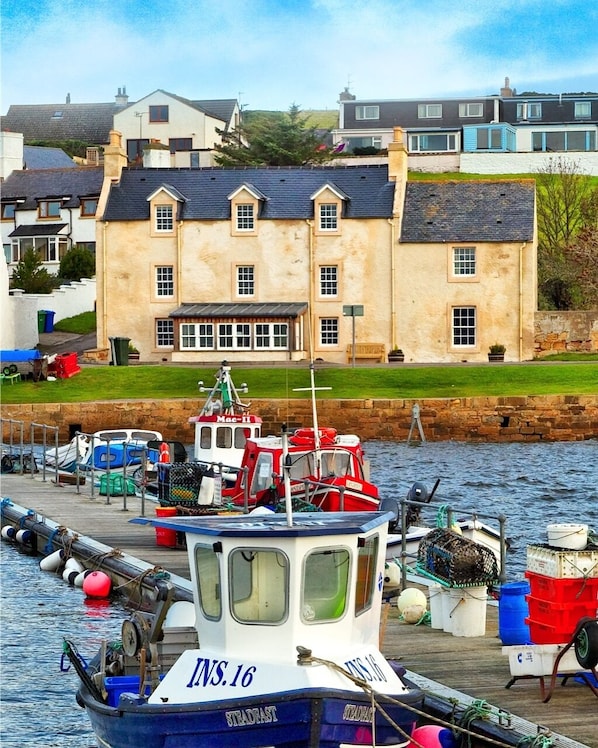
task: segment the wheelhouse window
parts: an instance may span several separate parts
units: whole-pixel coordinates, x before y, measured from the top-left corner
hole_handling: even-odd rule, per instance
[[[463,103],[459,104],[459,118],[474,117],[483,117],[483,103],[471,103]]]
[[[452,311],[452,342],[454,347],[470,347],[476,345],[476,307],[455,307]]]
[[[306,623],[328,620],[335,620],[341,618],[345,612],[347,603],[350,560],[349,551],[345,548],[328,548],[315,550],[305,558],[302,579],[301,616]]]
[[[338,296],[338,270],[337,266],[322,266],[320,269],[320,296]]]
[[[253,296],[255,293],[255,287],[254,266],[239,266],[237,269],[237,296]]]
[[[322,318],[320,321],[320,342],[322,346],[334,345],[338,345],[339,339],[338,318]]]
[[[155,270],[156,288],[155,292],[157,297],[168,297],[170,298],[174,296],[174,271],[173,266],[158,266]]]
[[[355,599],[355,614],[358,615],[371,607],[375,591],[377,560],[379,549],[379,537],[375,535],[366,539],[364,545],[359,548],[357,567],[356,598]]]
[[[254,214],[254,204],[236,204],[236,227],[237,231],[253,231],[255,227]]]
[[[461,276],[467,276],[471,277],[476,275],[476,247],[455,247],[453,250],[453,275],[458,277]]]
[[[38,204],[38,218],[56,218],[61,216],[61,202],[58,200],[41,200]]]
[[[170,319],[156,319],[156,347],[161,348],[170,347],[174,346],[174,322]]]
[[[288,591],[289,561],[285,554],[275,549],[268,549],[247,547],[234,550],[230,556],[230,577],[229,582],[231,611],[236,620],[242,623],[278,624],[284,621],[288,614]]]
[[[156,232],[164,233],[173,231],[174,224],[173,213],[173,209],[172,205],[157,205],[155,208],[155,224]]]
[[[442,118],[442,104],[418,104],[418,119],[438,118]]]
[[[95,216],[97,211],[98,202],[98,198],[82,198],[80,202],[81,214],[82,217],[88,217]]]
[[[433,134],[429,133],[423,134],[410,134],[410,152],[452,152],[456,151],[457,137],[455,133],[437,133]]]
[[[152,123],[167,123],[169,120],[169,109],[168,105],[149,105],[149,121]]]
[[[379,105],[357,105],[355,108],[355,116],[356,120],[375,120],[379,119]]]
[[[334,203],[319,204],[319,229],[322,231],[336,231],[338,228],[338,206]]]
[[[219,563],[219,558],[212,545],[206,546],[197,545],[195,549],[195,568],[198,585],[199,605],[205,617],[212,620],[219,620],[222,613],[222,603],[221,594],[222,586]]]

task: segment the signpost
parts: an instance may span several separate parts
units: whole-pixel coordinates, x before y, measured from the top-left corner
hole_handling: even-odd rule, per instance
[[[355,317],[364,316],[364,305],[343,305],[343,316],[350,316],[352,319],[352,367],[355,367],[355,346],[356,342],[355,337]]]

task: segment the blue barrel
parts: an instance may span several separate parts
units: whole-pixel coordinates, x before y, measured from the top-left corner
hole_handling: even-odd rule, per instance
[[[529,615],[526,597],[530,592],[530,585],[528,581],[522,581],[503,584],[500,589],[499,608],[499,637],[504,645],[517,645],[530,643],[530,632],[525,620]]]

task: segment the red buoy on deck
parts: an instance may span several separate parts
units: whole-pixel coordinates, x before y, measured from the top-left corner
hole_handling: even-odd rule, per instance
[[[83,591],[88,597],[99,598],[105,598],[109,596],[111,589],[112,582],[109,576],[103,572],[99,571],[93,571],[84,578],[82,587]]]

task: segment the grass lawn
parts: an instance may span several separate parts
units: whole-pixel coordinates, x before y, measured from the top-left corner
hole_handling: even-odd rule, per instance
[[[598,395],[598,362],[569,363],[565,362],[512,364],[432,366],[404,365],[369,367],[316,367],[315,386],[332,388],[318,392],[317,398],[350,399],[374,398],[378,399],[534,395],[553,394]],[[108,366],[89,366],[70,379],[38,382],[22,381],[18,385],[1,387],[3,404],[23,403],[76,402],[100,400],[132,399],[203,398],[198,392],[197,382],[201,379],[208,388],[214,383],[217,365],[208,367],[135,365],[118,367]],[[309,392],[294,392],[293,388],[309,386],[310,378],[307,364],[303,366],[266,368],[233,368],[233,379],[238,387],[243,381],[249,385],[249,394],[242,399],[286,398],[309,398]]]

